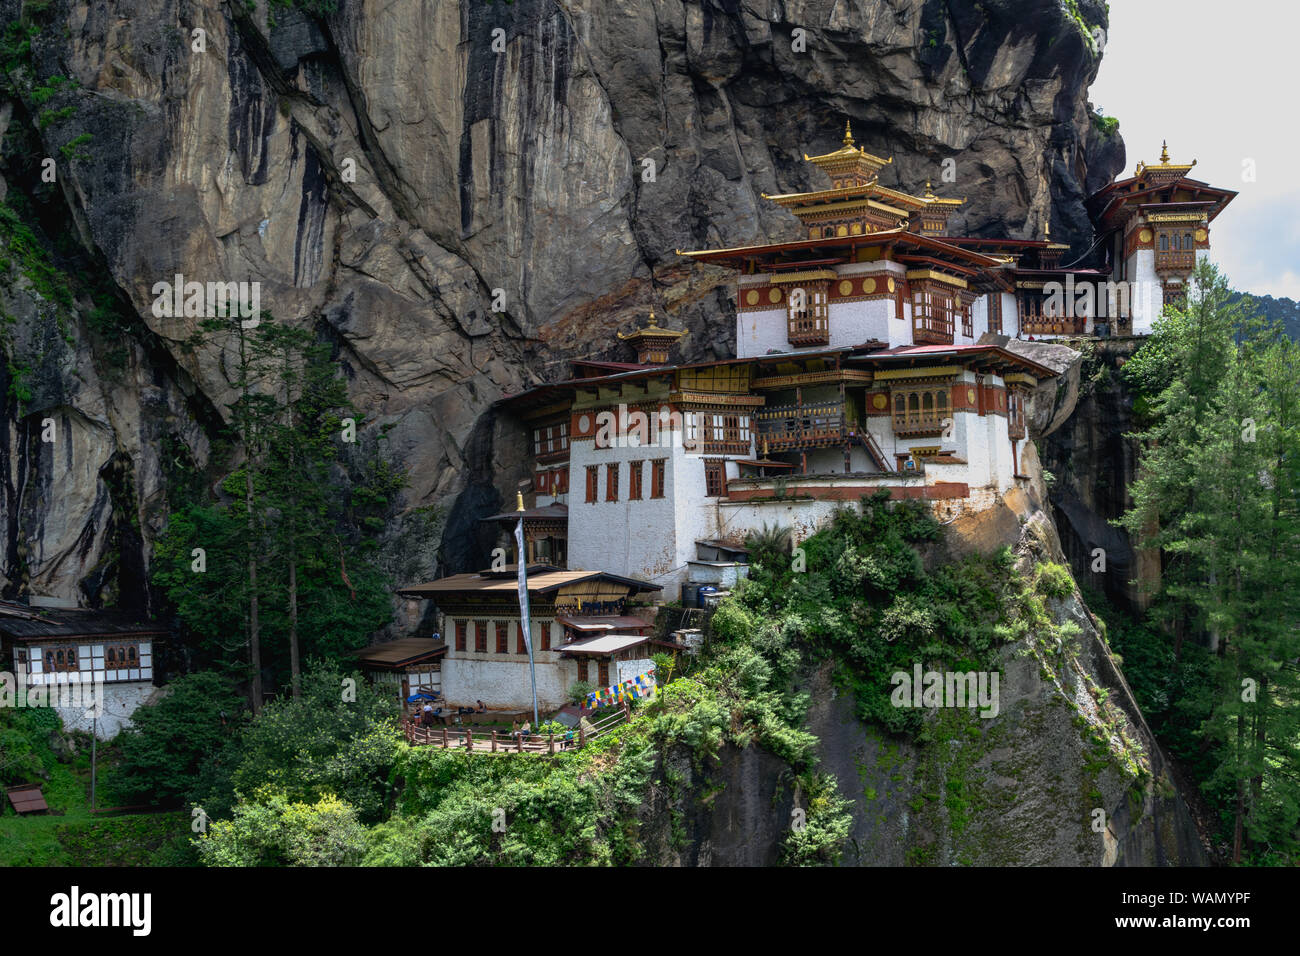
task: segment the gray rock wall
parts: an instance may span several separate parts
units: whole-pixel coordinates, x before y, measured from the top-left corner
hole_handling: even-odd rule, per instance
[[[7,579],[84,601],[82,582],[119,544],[105,535],[103,468],[115,454],[132,462],[141,536],[133,562],[140,568],[162,516],[149,511],[158,494],[160,421],[204,464],[205,430],[195,405],[221,416],[232,394],[221,354],[180,349],[196,320],[154,317],[152,283],[173,278],[259,281],[262,305],[281,320],[324,325],[339,338],[355,402],[413,476],[407,505],[439,504],[459,517],[444,532],[440,569],[461,570],[482,562],[475,518],[493,511],[521,473],[522,447],[493,433],[491,402],[558,372],[572,356],[625,358],[613,336],[652,307],[690,332],[682,358],[729,356],[735,320],[726,273],[684,266],[674,250],[791,238],[797,221],[758,195],[823,185],[801,156],[835,147],[848,117],[861,144],[895,160],[883,176],[888,185],[966,197],[955,231],[1037,237],[1048,220],[1081,251],[1091,241],[1081,202],[1086,181],[1108,179],[1122,164],[1122,143],[1097,141],[1085,95],[1099,61],[1079,24],[1055,0],[755,2],[744,0],[518,0],[514,3],[346,1],[321,19],[278,5],[167,0],[55,1],[26,17],[38,30],[14,97],[0,107],[58,167],[63,226],[137,313],[154,341],[121,372],[93,367],[97,343],[75,319],[61,369],[48,368],[41,380],[64,387],[78,477],[73,492],[37,501],[23,520],[20,490],[39,486],[41,462],[17,448],[35,413],[64,406],[50,398],[10,412]],[[35,189],[35,157],[4,162],[4,189]],[[40,105],[30,95],[56,75],[77,81]],[[0,0],[0,21],[19,20],[20,0]],[[1078,4],[1089,23],[1105,22],[1101,3]],[[12,304],[21,326],[41,310]],[[38,333],[18,328],[11,348]]]

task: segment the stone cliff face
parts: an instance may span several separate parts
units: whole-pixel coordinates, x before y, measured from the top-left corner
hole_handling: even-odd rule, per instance
[[[675,250],[797,238],[797,221],[759,195],[825,186],[801,155],[834,149],[849,118],[859,144],[894,161],[881,176],[887,186],[967,198],[950,223],[955,233],[1041,237],[1045,224],[1079,256],[1093,242],[1082,200],[1124,166],[1123,143],[1092,125],[1086,92],[1099,62],[1090,33],[1106,24],[1103,3],[1077,0],[1077,18],[1058,0],[525,0],[512,3],[217,0],[0,0],[7,79],[0,80],[0,200],[54,265],[10,251],[1,263],[0,591],[146,609],[148,548],[167,518],[169,486],[179,465],[208,465],[213,434],[233,396],[227,355],[182,347],[198,320],[154,315],[154,283],[258,281],[262,308],[335,341],[368,435],[384,430],[387,453],[412,473],[405,506],[439,505],[446,517],[429,575],[484,566],[489,545],[478,526],[522,475],[523,445],[494,422],[493,401],[559,373],[571,357],[624,359],[613,334],[655,307],[668,324],[691,331],[679,346],[682,360],[730,356],[735,323],[729,273],[684,265]],[[1199,858],[1153,754],[1152,783],[1126,803],[1120,778],[1069,776],[1019,809],[1026,837],[1045,813],[1061,832],[1015,860],[987,846],[987,817],[961,838],[947,816],[916,820],[894,779],[923,754],[889,755],[832,701],[813,715],[825,762],[856,801],[856,862],[1197,862]],[[991,743],[982,765],[991,807],[1013,792],[1006,779],[1085,761],[1067,714],[1026,661],[1007,663],[1020,707],[1007,741]],[[766,862],[775,845],[750,830],[783,785],[762,753],[740,753],[716,812],[690,823],[692,850],[680,862]],[[1059,430],[1080,385],[1078,364],[1068,363],[1065,390],[1035,402],[1037,432]],[[1107,688],[1122,684],[1077,601],[1059,612],[1085,621],[1084,669]],[[1078,837],[1085,781],[1118,823],[1109,836]],[[1108,453],[1073,430],[1054,446],[1079,455]],[[1021,529],[1014,517],[969,532],[1014,540]],[[1071,519],[1065,552],[1076,558],[1081,536]],[[1074,476],[1048,451],[1049,466],[1072,488]],[[1070,499],[1057,495],[1057,517],[1072,515]],[[41,177],[53,158],[57,182]]]
[[[192,281],[259,281],[262,305],[280,320],[315,326],[336,338],[358,407],[413,477],[407,504],[445,506],[441,570],[478,566],[485,557],[475,518],[492,512],[518,476],[520,446],[493,433],[491,402],[554,373],[572,356],[623,358],[612,333],[654,306],[692,334],[682,344],[684,359],[729,355],[735,319],[726,274],[683,266],[674,250],[792,237],[797,222],[758,194],[817,186],[800,154],[832,148],[850,117],[859,141],[894,160],[886,184],[967,197],[954,231],[1038,237],[1048,220],[1081,251],[1091,242],[1081,197],[1123,165],[1118,138],[1102,141],[1090,121],[1085,91],[1099,63],[1087,33],[1106,22],[1101,4],[1080,0],[1080,22],[1054,0],[757,3],[738,0],[518,0],[514,3],[234,3],[127,0],[112,4],[0,0],[0,21],[22,24],[31,46],[11,55],[4,121],[31,150],[5,149],[6,188],[41,198],[46,232],[63,234],[57,263],[74,272],[98,272],[137,321],[129,340],[99,341],[85,319],[94,306],[80,286],[61,335],[48,338],[49,304],[11,263],[5,310],[15,320],[5,350],[36,388],[28,401],[8,403],[5,590],[99,601],[106,566],[125,568],[127,590],[141,593],[149,542],[165,519],[165,458],[177,449],[204,465],[209,424],[232,397],[221,354],[180,349],[196,320],[154,316],[152,284],[180,274]],[[32,430],[49,415],[68,421],[62,490],[54,494]],[[58,184],[41,185],[41,158],[57,160]],[[102,362],[106,346],[127,350],[125,362]]]
[[[1105,594],[1116,605],[1137,612],[1148,606],[1160,577],[1160,556],[1136,549],[1127,531],[1109,524],[1133,505],[1127,490],[1135,477],[1139,447],[1125,436],[1136,429],[1132,395],[1119,372],[1141,343],[1135,339],[1117,339],[1087,343],[1079,369],[1078,401],[1075,413],[1042,441],[1043,464],[1055,477],[1051,490],[1051,503],[1062,546],[1078,580]]]
[[[1075,592],[1048,602],[1055,623],[1071,622],[1079,628],[1077,639],[1060,642],[1031,639],[1008,646],[1002,653],[999,712],[987,719],[965,711],[931,711],[924,732],[908,740],[886,736],[857,720],[851,695],[837,690],[829,665],[809,670],[798,684],[813,698],[806,727],[818,737],[818,769],[833,776],[837,793],[850,802],[851,825],[841,865],[1114,866],[1206,866],[1212,860],[1173,775],[1104,639],[1104,629]],[[660,865],[774,865],[806,796],[800,794],[797,779],[785,762],[752,746],[725,749],[716,764],[701,764],[682,753],[667,754],[643,811],[651,862]],[[1003,514],[984,519],[997,526],[1009,519],[1022,568],[1064,559],[1040,486],[1008,495]]]

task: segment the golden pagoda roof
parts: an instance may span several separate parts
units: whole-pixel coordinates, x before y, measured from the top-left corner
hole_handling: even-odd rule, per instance
[[[856,164],[861,159],[865,164],[878,168],[892,163],[892,157],[887,159],[867,153],[863,148],[854,146],[854,140],[851,133],[851,121],[846,121],[846,128],[842,147],[835,151],[817,156],[810,156],[804,152],[804,159],[819,166],[832,166],[848,164]]]
[[[1141,178],[1146,173],[1152,172],[1169,173],[1176,172],[1185,173],[1195,166],[1198,161],[1194,159],[1189,165],[1171,164],[1166,139],[1162,143],[1162,150],[1159,165],[1151,166],[1139,160],[1135,172],[1135,177]]]
[[[616,333],[619,339],[625,341],[634,341],[644,338],[653,338],[674,340],[686,335],[687,331],[679,331],[664,329],[657,326],[654,310],[651,308],[648,319],[648,325],[627,334]]]
[[[760,193],[761,197],[784,206],[789,206],[826,200],[831,201],[873,192],[882,191],[874,179],[865,184],[799,193],[773,194]]]
[[[965,203],[965,198],[959,200],[939,197],[933,192],[931,182],[927,180],[925,188],[925,193],[921,200],[927,204],[959,206]]]

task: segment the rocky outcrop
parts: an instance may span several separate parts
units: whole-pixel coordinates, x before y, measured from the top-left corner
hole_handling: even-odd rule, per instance
[[[1087,181],[1113,175],[1123,157],[1097,145],[1085,93],[1098,65],[1090,30],[1106,21],[1102,3],[1080,0],[1078,20],[1054,0],[840,2],[815,0],[790,8],[729,0],[521,0],[511,4],[346,2],[319,18],[302,11],[328,5],[56,0],[40,5],[0,0],[0,19],[31,26],[30,53],[19,51],[5,108],[57,165],[61,222],[126,300],[164,357],[138,346],[122,372],[69,389],[67,411],[83,463],[76,491],[40,501],[41,520],[17,519],[22,502],[5,504],[11,531],[4,572],[52,595],[84,600],[83,579],[119,545],[105,536],[103,468],[118,454],[135,464],[134,509],[158,490],[153,406],[198,465],[208,455],[195,405],[224,414],[231,383],[219,352],[181,349],[196,320],[154,316],[152,284],[180,274],[194,281],[259,281],[262,306],[282,320],[325,328],[340,342],[355,402],[413,476],[407,505],[438,504],[459,517],[443,533],[442,569],[461,570],[481,558],[473,520],[492,511],[518,478],[519,453],[492,438],[492,401],[555,373],[572,356],[622,357],[612,333],[654,306],[690,332],[683,358],[728,356],[734,315],[725,274],[683,266],[675,250],[791,237],[797,223],[758,194],[820,185],[800,154],[832,148],[850,117],[859,141],[893,159],[885,184],[967,197],[952,228],[978,235],[1038,236],[1048,221],[1080,251],[1091,242],[1081,201]],[[84,304],[70,318],[68,367],[90,368]],[[33,489],[35,458],[10,461],[12,487]],[[13,169],[3,169],[9,188],[36,189],[40,169]],[[17,363],[31,365],[30,332],[19,332],[7,348]],[[8,428],[17,435],[42,408],[11,409]],[[157,517],[141,522],[136,565],[142,566]],[[98,394],[111,394],[119,416],[99,409]]]
[[[1119,371],[1142,342],[1137,339],[1112,339],[1088,343],[1079,370],[1079,395],[1076,413],[1043,441],[1043,465],[1055,476],[1050,493],[1052,510],[1063,548],[1078,579],[1108,597],[1115,605],[1134,611],[1148,607],[1160,576],[1160,556],[1136,549],[1128,532],[1111,524],[1133,504],[1127,490],[1135,478],[1139,446],[1126,436],[1136,428],[1132,396]]]
[[[1212,860],[1168,765],[1105,641],[1104,629],[1075,592],[1046,601],[1055,624],[1073,623],[1078,632],[1060,639],[1037,635],[1003,649],[998,714],[987,719],[965,710],[930,710],[922,733],[913,738],[892,737],[861,723],[855,715],[852,695],[837,690],[829,664],[809,672],[803,686],[813,700],[806,727],[818,737],[818,769],[833,775],[839,795],[850,801],[851,829],[840,862],[845,865],[1107,866],[1205,866]],[[669,754],[659,774],[674,786],[654,789],[644,810],[651,861],[661,865],[774,865],[806,799],[790,769],[779,759],[753,746],[725,748],[716,764],[701,766],[684,754]],[[1064,560],[1050,517],[1029,503],[1016,551],[1026,574],[1039,562]]]

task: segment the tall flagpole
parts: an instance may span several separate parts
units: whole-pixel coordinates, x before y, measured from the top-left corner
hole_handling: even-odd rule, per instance
[[[517,564],[519,599],[521,613],[520,626],[528,655],[534,716],[533,729],[535,733],[540,724],[536,689],[535,670],[530,629],[523,514],[525,510],[521,491],[517,493],[517,508],[519,519],[515,532],[517,547]]]

